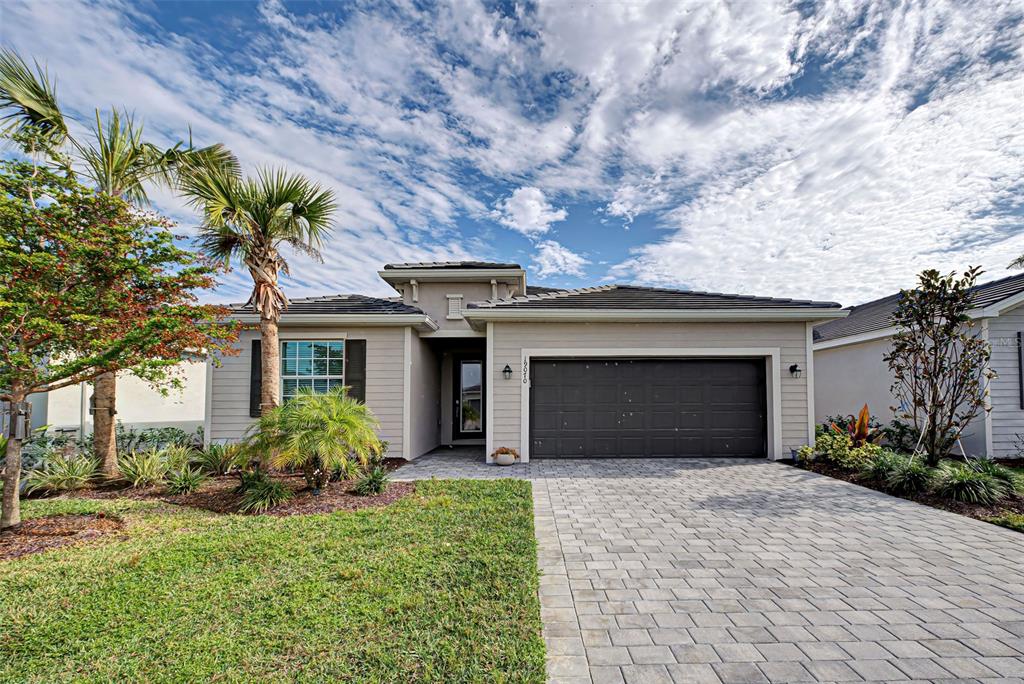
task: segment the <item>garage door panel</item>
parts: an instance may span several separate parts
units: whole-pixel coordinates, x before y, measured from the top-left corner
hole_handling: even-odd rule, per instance
[[[532,456],[579,456],[765,456],[766,443],[764,363],[761,359],[659,359],[575,360],[534,361],[531,365],[530,423]]]

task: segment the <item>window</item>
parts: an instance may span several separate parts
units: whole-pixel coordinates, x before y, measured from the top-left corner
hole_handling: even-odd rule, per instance
[[[281,342],[281,360],[282,400],[286,401],[294,396],[299,388],[310,388],[317,393],[325,393],[331,389],[344,385],[344,341],[289,341]]]
[[[463,317],[462,309],[463,297],[462,295],[456,295],[451,294],[447,295],[448,303],[448,308],[447,319],[462,319]]]

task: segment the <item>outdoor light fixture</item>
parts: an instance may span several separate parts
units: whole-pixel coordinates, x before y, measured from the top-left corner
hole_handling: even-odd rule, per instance
[[[793,377],[797,378],[801,377],[802,371],[798,364],[792,364],[789,368],[789,372]]]
[[[513,372],[510,365],[506,364],[502,371],[503,376],[505,380],[510,380],[512,376]]]

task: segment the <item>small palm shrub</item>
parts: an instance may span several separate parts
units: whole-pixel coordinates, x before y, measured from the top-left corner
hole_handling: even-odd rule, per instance
[[[872,458],[864,462],[859,469],[859,473],[864,479],[880,485],[887,488],[887,483],[889,478],[893,472],[908,460],[906,457],[888,450],[884,450]]]
[[[901,495],[914,495],[926,493],[932,486],[935,478],[934,470],[926,465],[921,459],[909,459],[904,457],[889,473],[886,477],[884,483],[887,490],[894,494]]]
[[[97,475],[97,463],[94,459],[80,455],[66,456],[58,453],[54,453],[45,459],[41,467],[29,471],[25,479],[25,493],[31,493],[41,491],[52,493],[80,490],[90,484]]]
[[[935,490],[937,494],[949,499],[966,503],[989,505],[996,503],[1007,495],[1010,489],[1006,482],[995,477],[988,473],[980,471],[966,463],[954,462],[945,462],[938,469],[938,476]]]
[[[247,459],[240,445],[236,444],[218,444],[211,444],[204,450],[196,453],[193,462],[206,473],[213,475],[226,475],[235,469],[244,467]]]
[[[348,396],[342,386],[327,393],[317,394],[308,389],[302,390],[286,403],[277,407],[261,418],[247,438],[246,447],[276,468],[301,468],[308,486],[316,494],[326,485],[332,473],[351,460],[364,466],[382,453],[382,444],[376,433],[378,422],[366,405]]]
[[[390,479],[385,468],[379,466],[371,469],[357,482],[353,488],[353,492],[360,496],[369,496],[383,494],[386,490]]]
[[[271,479],[264,471],[255,470],[241,475],[241,483],[239,487],[242,497],[239,507],[241,512],[258,514],[262,513],[286,501],[292,497],[292,492],[281,481]]]
[[[204,483],[207,478],[207,474],[198,467],[191,465],[186,465],[182,469],[169,472],[166,478],[168,494],[186,494],[194,492]]]
[[[119,459],[119,467],[123,479],[127,481],[132,487],[144,487],[158,484],[163,481],[169,469],[167,464],[161,452],[153,450],[133,451]]]

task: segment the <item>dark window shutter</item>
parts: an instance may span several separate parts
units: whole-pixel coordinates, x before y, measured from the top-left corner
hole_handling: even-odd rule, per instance
[[[348,395],[362,402],[365,402],[366,386],[366,340],[345,340],[345,384],[349,387]]]
[[[252,341],[251,349],[249,413],[251,417],[259,417],[261,413],[262,368],[261,347],[261,340],[257,339]]]

